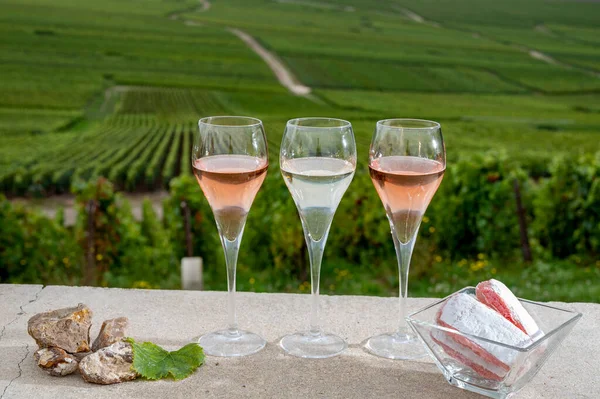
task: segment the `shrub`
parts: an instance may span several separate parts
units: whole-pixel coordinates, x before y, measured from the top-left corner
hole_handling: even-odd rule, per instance
[[[168,288],[173,289],[181,287],[180,282],[179,259],[175,252],[171,238],[157,217],[150,202],[146,200],[142,206],[142,219],[141,223],[134,220],[129,202],[120,199],[117,215],[119,220],[118,231],[120,239],[117,245],[118,259],[103,276],[103,285],[123,287],[146,288]]]
[[[10,283],[31,284],[35,283],[50,284],[63,284],[74,285],[79,283],[81,278],[82,252],[73,239],[71,233],[59,223],[35,211],[28,210],[21,206],[13,206],[4,196],[0,195],[0,283]]]
[[[534,209],[535,221],[533,225],[534,234],[539,241],[554,257],[563,258],[576,254],[596,258],[600,252],[600,152],[594,156],[590,155],[581,156],[577,161],[563,157],[555,159],[550,168],[551,177],[544,180],[540,183],[540,188],[534,202]]]
[[[109,271],[111,265],[118,263],[118,251],[117,246],[120,240],[118,228],[120,222],[117,213],[116,195],[112,184],[104,178],[100,177],[88,182],[78,181],[73,184],[72,191],[76,196],[76,202],[78,215],[75,228],[75,237],[80,246],[84,249],[86,256],[86,266],[84,270],[84,284],[97,285],[99,277]]]
[[[411,287],[423,295],[442,295],[467,284],[495,275],[508,281],[527,280],[525,293],[532,293],[536,299],[553,297],[543,287],[543,272],[564,269],[564,281],[578,277],[586,280],[571,297],[562,292],[563,298],[589,298],[596,290],[586,288],[599,271],[600,233],[600,154],[572,159],[557,158],[539,180],[529,178],[520,165],[510,162],[504,154],[489,153],[461,159],[449,165],[443,181],[423,219],[411,267]],[[63,226],[64,215],[60,210],[54,220],[12,204],[0,197],[0,282],[77,284],[90,282],[82,279],[90,223],[95,228],[91,251],[101,285],[146,288],[179,288],[179,261],[186,253],[186,237],[182,201],[189,207],[193,255],[204,258],[204,280],[206,289],[225,289],[226,277],[223,255],[212,211],[193,177],[187,175],[172,179],[169,196],[163,203],[164,218],[161,223],[149,201],[143,202],[141,223],[134,220],[129,203],[115,193],[112,184],[102,178],[72,185],[80,212],[73,232]],[[395,291],[398,279],[396,257],[385,212],[366,170],[358,170],[336,213],[325,252],[322,282],[323,292],[380,294]],[[308,292],[309,274],[308,255],[297,210],[276,165],[272,165],[248,217],[238,264],[238,286],[240,290]],[[520,261],[520,235],[513,184],[519,182],[534,254],[534,263],[526,264]],[[91,202],[94,206],[91,218],[85,207]]]
[[[241,259],[243,265],[255,270],[270,269],[276,280],[287,283],[290,279],[304,279],[309,271],[308,256],[300,219],[295,204],[288,191],[276,165],[271,167],[262,188],[259,192],[250,212],[242,246],[242,251],[249,251],[255,259],[247,259],[251,256],[245,256]],[[277,285],[275,280],[270,283]]]
[[[508,161],[505,155],[492,153],[483,156],[477,155],[467,159],[462,159],[448,167],[438,192],[433,199],[427,214],[432,223],[424,233],[426,237],[430,231],[440,249],[445,251],[454,259],[475,257],[480,253],[509,259],[514,257],[520,247],[520,236],[514,189],[514,182],[519,181],[525,210],[531,210],[530,193],[531,187],[526,174],[516,165]]]

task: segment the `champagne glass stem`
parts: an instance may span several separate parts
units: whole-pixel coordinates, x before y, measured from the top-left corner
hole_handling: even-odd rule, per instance
[[[235,303],[236,283],[236,272],[237,262],[241,238],[241,234],[232,241],[222,236],[221,240],[225,255],[227,272],[228,290],[228,318],[229,324],[228,328],[231,334],[235,335],[239,333],[237,322]]]
[[[311,238],[307,236],[306,238],[311,266],[311,303],[310,330],[311,334],[317,335],[321,333],[320,319],[319,314],[319,300],[320,278],[320,274],[321,266],[325,244],[325,237],[319,241],[315,241]]]
[[[392,234],[397,257],[399,273],[399,322],[398,335],[406,335],[410,333],[405,319],[406,315],[406,303],[408,291],[408,276],[410,264],[418,230],[406,243],[402,243],[398,238],[397,233],[392,225]]]

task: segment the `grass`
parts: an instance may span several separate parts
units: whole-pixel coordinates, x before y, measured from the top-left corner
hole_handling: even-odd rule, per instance
[[[596,302],[600,294],[600,286],[596,283],[600,276],[600,265],[579,266],[574,262],[556,261],[550,262],[538,261],[531,265],[515,263],[506,268],[504,260],[486,260],[483,268],[476,266],[479,260],[451,263],[444,260],[438,263],[426,274],[411,273],[409,279],[409,297],[444,297],[467,286],[476,286],[479,282],[492,278],[502,281],[513,290],[517,296],[538,301]],[[356,294],[398,297],[398,283],[397,266],[392,263],[384,265],[377,275],[370,269],[358,268],[354,265],[339,260],[324,261],[321,276],[321,293],[331,295]],[[266,292],[278,291],[310,293],[310,284],[293,280],[286,282],[284,278],[273,279],[271,274],[242,267],[238,268],[238,288],[243,291]],[[222,273],[210,276],[207,283],[211,289],[226,290],[226,276]]]

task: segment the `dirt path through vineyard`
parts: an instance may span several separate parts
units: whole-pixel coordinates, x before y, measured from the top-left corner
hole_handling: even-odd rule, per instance
[[[527,54],[532,58],[545,63],[567,69],[578,70],[600,79],[600,74],[596,71],[585,68],[575,65],[569,64],[565,62],[557,60],[551,56],[537,49],[528,47],[527,46],[515,43],[509,43],[512,47],[517,49],[522,52]],[[405,17],[414,22],[432,26],[438,28],[452,29],[466,32],[466,29],[459,29],[445,26],[435,21],[429,20],[409,9],[397,6],[393,6],[394,9],[402,13]],[[494,37],[488,36],[481,32],[470,31],[474,37],[487,39],[498,43],[505,44],[507,41],[501,41]],[[542,24],[538,24],[533,29],[548,35],[552,35],[552,32]]]
[[[226,27],[228,31],[236,36],[241,40],[252,50],[263,59],[263,60],[272,71],[282,86],[289,90],[292,94],[300,96],[309,96],[311,92],[311,88],[301,83],[287,67],[275,53],[266,49],[255,39],[247,33],[239,29],[232,27]],[[212,4],[207,0],[199,0],[200,6],[193,10],[186,10],[175,12],[168,15],[169,19],[180,21],[189,26],[202,26],[202,22],[187,20],[181,17],[181,14],[191,11],[196,12],[206,12],[210,10]],[[345,8],[344,11],[354,11],[354,7],[349,9]]]
[[[310,87],[301,84],[293,74],[283,63],[278,56],[266,49],[250,35],[245,32],[235,28],[228,28],[228,30],[243,41],[256,53],[261,57],[273,72],[279,81],[281,85],[288,89],[292,93],[296,95],[308,95],[311,91]]]

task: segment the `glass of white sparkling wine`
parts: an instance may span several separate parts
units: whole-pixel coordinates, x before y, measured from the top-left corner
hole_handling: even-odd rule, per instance
[[[280,166],[283,177],[297,207],[303,228],[309,255],[311,275],[311,308],[310,321],[308,330],[283,337],[280,342],[281,347],[288,353],[295,356],[307,358],[324,358],[338,355],[347,348],[346,342],[340,337],[322,330],[319,318],[319,281],[322,257],[331,224],[336,210],[354,175],[356,164],[356,145],[351,124],[343,120],[327,118],[298,118],[287,122],[280,150]]]
[[[202,190],[212,209],[225,255],[228,285],[228,302],[229,326],[225,329],[204,335],[198,340],[206,354],[217,356],[243,356],[257,352],[265,346],[266,341],[258,335],[238,328],[235,309],[236,269],[238,255],[247,216],[254,199],[266,176],[268,164],[267,142],[262,122],[255,118],[231,116],[205,117],[199,121],[199,132],[192,150],[192,163],[195,175]]]
[[[405,320],[409,265],[422,217],[441,182],[446,168],[446,153],[440,125],[436,122],[413,119],[389,119],[378,122],[372,139],[369,156],[369,168],[372,181],[383,204],[388,218],[395,247],[399,271],[399,327],[397,331],[371,337],[365,343],[365,348],[371,353],[382,357],[394,359],[413,359],[426,355],[425,349],[409,329]]]

